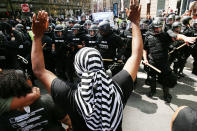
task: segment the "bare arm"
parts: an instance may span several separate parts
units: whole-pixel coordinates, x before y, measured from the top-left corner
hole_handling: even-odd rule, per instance
[[[129,19],[132,23],[132,44],[132,52],[131,56],[127,61],[123,69],[127,71],[131,76],[133,80],[135,80],[141,60],[142,56],[143,48],[143,42],[141,33],[139,25],[140,17],[141,6],[139,6],[139,4],[137,0],[134,1],[134,2],[131,0],[130,10],[126,9],[127,15]]]
[[[196,41],[196,37],[188,37],[184,35],[180,34],[178,34],[176,38],[178,40],[182,40],[186,42],[187,43],[191,43],[192,44]]]
[[[51,84],[52,82],[56,77],[53,73],[45,69],[44,57],[43,55],[42,44],[41,40],[45,30],[46,30],[46,26],[48,21],[47,20],[48,14],[45,12],[43,11],[38,13],[38,15],[37,19],[35,13],[33,17],[33,22],[32,27],[34,35],[34,40],[33,40],[31,56],[32,64],[32,68],[35,75],[43,84],[50,94],[51,88]]]
[[[19,97],[21,98],[15,97],[14,96],[11,102],[10,108],[11,110],[15,110],[15,109],[30,105],[36,100],[40,97],[40,92],[39,88],[35,87],[33,88],[32,89],[32,93],[27,94],[25,97]]]

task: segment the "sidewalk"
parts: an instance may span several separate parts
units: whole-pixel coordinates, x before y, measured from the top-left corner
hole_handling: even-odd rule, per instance
[[[187,66],[184,70],[186,77],[182,78],[178,80],[178,84],[172,89],[170,91],[172,95],[172,101],[170,104],[166,104],[163,100],[163,92],[161,88],[161,85],[157,84],[157,92],[156,96],[151,99],[151,98],[147,97],[146,93],[150,91],[149,86],[145,85],[146,74],[143,69],[143,68],[142,64],[138,74],[138,79],[137,88],[131,95],[124,110],[123,121],[123,131],[170,131],[170,128],[171,118],[175,110],[179,107],[183,105],[189,106],[197,110],[197,76],[191,74],[191,70],[192,66],[191,65],[192,59],[189,59]]]

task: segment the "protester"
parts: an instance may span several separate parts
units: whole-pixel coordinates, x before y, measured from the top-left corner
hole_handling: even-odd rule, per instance
[[[179,107],[173,115],[172,117],[171,126],[171,131],[196,131],[197,129],[197,111],[189,107],[185,106],[180,106],[182,107]]]
[[[10,97],[5,99],[0,97],[0,115],[11,110],[14,110],[20,107],[22,102],[23,104],[23,106],[27,106],[27,105],[31,104],[40,97],[40,92],[39,88],[36,88],[36,87],[32,89],[32,92],[28,93],[26,96],[22,97],[18,98],[20,97]],[[0,74],[3,71],[0,67]],[[0,83],[2,82],[1,80]]]
[[[63,109],[67,111],[71,119],[72,123],[73,130],[122,130],[121,127],[122,117],[123,113],[123,109],[130,94],[133,88],[133,80],[135,80],[141,59],[143,46],[142,43],[142,38],[139,26],[140,17],[140,13],[141,7],[137,1],[131,1],[131,5],[129,10],[127,9],[128,18],[132,23],[133,34],[132,47],[132,55],[127,61],[122,71],[120,72],[111,79],[105,72],[103,65],[102,58],[100,54],[96,49],[90,48],[83,48],[76,54],[74,63],[76,72],[80,79],[80,81],[77,86],[69,84],[56,77],[53,73],[45,69],[42,47],[41,46],[41,40],[47,25],[47,13],[43,11],[38,13],[38,17],[34,13],[32,27],[34,34],[34,39],[32,47],[32,66],[34,73],[39,80],[43,83],[45,87],[51,94],[56,104],[60,105]]]
[[[60,120],[65,119],[63,118],[67,115],[65,113],[56,106],[55,106],[51,97],[51,96],[47,95],[42,95],[40,100],[38,96],[36,100],[31,104],[22,103],[22,101],[20,101],[18,108],[11,110],[5,112],[0,115],[0,129],[4,131],[9,130],[34,130],[63,131],[64,129],[59,121]],[[7,99],[11,97],[25,97],[27,94],[32,92],[39,91],[39,88],[32,88],[27,82],[27,80],[23,71],[19,70],[5,70],[0,73],[0,97],[4,99]]]

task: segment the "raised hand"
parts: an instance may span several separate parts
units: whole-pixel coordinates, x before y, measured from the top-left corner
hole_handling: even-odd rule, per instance
[[[39,11],[37,16],[36,18],[36,14],[33,15],[32,30],[34,34],[34,37],[37,38],[42,38],[44,34],[45,30],[46,31],[48,27],[48,13],[44,11]]]
[[[129,20],[134,23],[137,24],[139,24],[140,20],[141,6],[141,4],[140,6],[138,0],[130,0],[130,8],[128,9],[129,8],[124,9],[126,10],[126,12],[128,19]]]

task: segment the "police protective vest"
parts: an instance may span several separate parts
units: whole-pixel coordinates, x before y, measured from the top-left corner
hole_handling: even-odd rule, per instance
[[[62,37],[56,37],[58,36],[54,35],[53,41],[55,45],[55,50],[57,55],[62,56],[63,53],[66,47],[66,45],[64,35],[60,36]]]
[[[148,57],[151,61],[152,60],[156,62],[164,61],[168,61],[168,41],[167,43],[165,37],[164,33],[159,33],[161,34],[154,35],[150,33],[150,34],[147,35],[145,39],[146,44],[145,45],[147,49]]]
[[[98,45],[97,47],[101,54],[103,58],[108,59],[112,59],[116,57],[117,53],[116,51],[122,48],[123,47],[122,43],[123,44],[121,41],[121,38],[115,35],[110,33],[110,34],[106,36],[102,36],[98,38]]]
[[[88,47],[96,47],[98,43],[97,39],[97,35],[93,36],[93,37],[89,35],[86,35],[85,40],[85,46]]]

